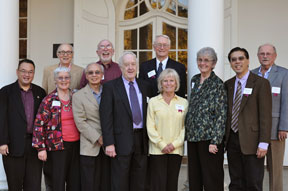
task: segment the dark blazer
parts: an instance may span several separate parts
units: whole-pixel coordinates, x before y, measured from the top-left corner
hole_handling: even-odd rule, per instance
[[[103,136],[104,146],[108,146],[114,144],[116,151],[117,155],[127,155],[132,154],[133,150],[133,120],[129,102],[122,76],[114,80],[107,82],[103,85],[103,91],[101,96],[100,111],[100,117],[102,132]],[[143,136],[143,148],[144,154],[148,154],[148,139],[146,125],[147,102],[147,98],[149,94],[149,87],[147,83],[138,79],[136,79],[139,88],[142,94],[142,98],[143,126],[144,131]]]
[[[150,85],[152,90],[152,94],[151,96],[153,97],[159,94],[158,92],[157,81],[157,76],[150,76],[149,78],[148,73],[151,71],[155,70],[155,73],[157,73],[156,62],[156,58],[154,58],[154,59],[146,61],[140,64],[139,79],[142,79],[148,82],[149,82]],[[177,95],[182,97],[185,98],[185,96],[187,88],[187,81],[186,70],[184,65],[176,61],[169,58],[168,59],[166,67],[166,68],[170,68],[175,69],[178,74],[180,78],[180,88],[176,93]]]
[[[18,82],[17,80],[16,82],[11,84],[4,87],[0,90],[0,101],[1,105],[0,110],[0,145],[8,144],[9,156],[22,156],[24,155],[27,124],[24,106],[23,106],[20,89]],[[44,90],[40,87],[34,84],[30,84],[32,85],[32,89],[34,100],[34,119],[35,117],[39,106],[42,100],[46,94]]]
[[[246,88],[252,88],[252,95],[243,95],[241,103],[240,108],[238,119],[238,126],[239,140],[242,153],[246,155],[255,155],[260,142],[270,143],[271,130],[272,124],[272,105],[271,90],[270,86],[269,81],[250,72],[249,76],[247,80]],[[233,104],[234,88],[236,77],[234,77],[225,82],[225,86],[227,90],[228,100],[227,120],[226,125],[226,145],[228,141],[231,129],[232,111]]]

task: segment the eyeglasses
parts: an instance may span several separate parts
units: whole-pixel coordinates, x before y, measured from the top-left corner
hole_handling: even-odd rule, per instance
[[[66,76],[67,77],[57,77],[57,80],[60,81],[66,81],[70,80],[70,77]]]
[[[23,75],[27,74],[30,75],[34,74],[34,71],[30,70],[32,71],[27,71],[23,69],[21,70],[17,70]]]
[[[171,45],[167,44],[164,44],[158,43],[154,45],[158,48],[167,48]]]
[[[112,49],[112,45],[109,44],[109,45],[104,46],[106,45],[101,45],[97,48],[104,50],[105,48],[108,49]]]
[[[257,54],[263,57],[266,56],[268,57],[272,55],[272,53],[267,52],[269,53],[262,52]]]
[[[59,54],[62,56],[66,54],[68,55],[72,55],[73,53],[73,51],[58,51],[58,55]]]
[[[238,59],[238,61],[242,61],[246,58],[243,56],[239,56],[241,57],[233,57],[231,58],[231,62],[236,62]]]
[[[197,62],[199,63],[203,63],[201,62],[206,63],[208,63],[214,60],[205,59],[199,58],[197,58]]]
[[[103,72],[99,71],[88,71],[87,74],[90,75],[94,75],[92,74],[99,75]]]

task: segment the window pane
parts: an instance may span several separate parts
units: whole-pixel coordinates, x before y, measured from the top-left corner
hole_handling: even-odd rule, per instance
[[[138,11],[137,7],[138,6],[135,7],[125,11],[124,19],[126,20],[136,18],[137,16],[137,9]]]
[[[178,31],[178,49],[187,49],[187,29],[183,29],[179,28]]]
[[[152,49],[152,24],[149,24],[140,28],[140,36],[139,41],[140,45],[140,49]]]
[[[126,9],[132,7],[138,3],[138,0],[129,0],[126,5]]]
[[[178,62],[179,62],[185,65],[185,66],[187,70],[187,51],[179,51],[178,54]]]
[[[19,3],[19,17],[27,17],[27,0],[20,0]]]
[[[165,0],[158,0],[158,8],[160,9],[164,6],[165,2]]]
[[[22,59],[27,58],[27,40],[19,40],[19,58]]]
[[[172,1],[166,10],[166,11],[175,15],[176,15],[176,5],[174,1]]]
[[[178,0],[178,4],[185,7],[188,7],[188,0]]]
[[[152,51],[147,51],[149,52],[139,52],[139,62],[140,64],[145,61],[152,59]]]
[[[148,12],[148,9],[145,3],[145,1],[143,1],[140,5],[140,16]]]
[[[171,49],[176,49],[176,28],[173,26],[169,25],[165,23],[163,23],[163,34],[164,34],[170,37],[171,43]]]
[[[151,7],[155,9],[157,8],[157,0],[150,0]]]
[[[137,29],[133,29],[135,30],[125,30],[124,33],[124,50],[128,50],[137,49]]]
[[[174,51],[170,51],[168,55],[171,59],[176,60],[176,52]]]
[[[179,6],[178,7],[178,16],[188,18],[188,12],[187,8],[186,8]]]
[[[19,38],[27,38],[27,19],[19,19]]]

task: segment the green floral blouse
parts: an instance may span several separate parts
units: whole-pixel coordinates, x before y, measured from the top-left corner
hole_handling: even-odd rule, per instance
[[[200,74],[194,76],[191,80],[191,95],[190,95],[188,111],[186,116],[185,125],[185,137],[187,141],[194,142],[204,141],[211,140],[211,144],[221,144],[222,140],[225,133],[225,129],[227,105],[227,95],[224,86],[223,81],[212,71],[211,75],[200,85]]]

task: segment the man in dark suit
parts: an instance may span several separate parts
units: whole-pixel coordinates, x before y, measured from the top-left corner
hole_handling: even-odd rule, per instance
[[[145,186],[146,170],[147,166],[148,140],[146,125],[146,114],[149,86],[143,81],[136,79],[138,65],[136,59],[136,55],[131,52],[125,52],[119,61],[119,64],[122,72],[122,76],[114,80],[108,82],[103,85],[103,90],[100,107],[100,118],[104,144],[106,154],[111,157],[112,191],[143,191]]]
[[[269,176],[269,191],[283,191],[283,164],[285,148],[285,139],[287,138],[288,124],[288,78],[287,69],[282,67],[275,64],[275,61],[277,56],[276,49],[273,45],[269,44],[263,44],[258,49],[258,59],[261,65],[261,66],[251,71],[252,72],[269,80],[271,86],[272,100],[272,120],[271,141],[268,150],[267,156],[267,160]]]
[[[228,58],[231,66],[237,75],[224,83],[227,90],[228,98],[228,105],[225,141],[226,145],[230,178],[231,180],[229,187],[229,191],[258,191],[262,190],[263,179],[264,175],[264,158],[267,152],[271,134],[272,118],[272,104],[271,91],[269,81],[256,75],[249,71],[249,55],[246,49],[237,47],[229,51]]]
[[[25,59],[20,61],[16,72],[18,77],[17,81],[4,87],[0,91],[0,148],[0,152],[3,157],[3,163],[8,183],[8,188],[12,191],[26,190],[41,191],[41,184],[42,162],[38,158],[38,154],[36,150],[32,148],[32,135],[34,120],[40,104],[46,94],[43,88],[31,83],[34,77],[35,66],[32,60]]]
[[[154,42],[153,47],[156,54],[156,58],[143,62],[140,66],[139,78],[149,82],[150,85],[152,89],[152,96],[155,96],[159,94],[157,86],[157,79],[160,74],[164,69],[169,68],[175,69],[178,74],[180,78],[180,87],[176,94],[180,96],[185,98],[186,91],[187,87],[187,83],[186,70],[184,65],[168,57],[171,42],[169,37],[166,35],[157,35]]]

